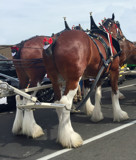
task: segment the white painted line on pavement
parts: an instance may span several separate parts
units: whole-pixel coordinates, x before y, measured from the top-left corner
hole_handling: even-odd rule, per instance
[[[132,85],[128,85],[120,87],[119,88],[119,89],[124,88],[135,86],[136,84],[130,84]]]
[[[93,137],[88,139],[83,142],[83,145],[87,144],[99,139],[111,134],[121,130],[132,125],[136,124],[136,120],[132,121],[128,123],[115,128],[105,132]],[[63,149],[61,150],[60,150],[51,154],[50,154],[36,160],[48,160],[55,157],[67,152],[71,151],[72,150],[74,149]]]
[[[117,88],[119,89],[125,88],[129,87],[136,86],[136,84],[129,84],[131,85],[121,86]],[[104,93],[108,91],[111,91],[111,87],[107,88],[105,88],[107,89],[103,91]],[[103,89],[103,88],[102,87],[102,89]]]

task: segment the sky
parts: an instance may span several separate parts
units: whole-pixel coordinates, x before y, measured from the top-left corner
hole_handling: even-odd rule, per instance
[[[51,34],[59,32],[64,29],[64,22],[63,17],[66,17],[69,25],[72,28],[73,25],[81,24],[82,28],[85,29],[90,28],[90,12],[93,12],[93,17],[97,25],[99,24],[104,17],[111,18],[113,12],[115,15],[115,20],[118,20],[120,22],[121,28],[126,38],[131,41],[136,41],[136,0],[112,0],[114,1],[106,0],[0,0],[0,17],[1,21],[0,26],[0,45],[5,45],[16,44],[22,41],[30,38],[34,36],[39,35],[51,36]]]

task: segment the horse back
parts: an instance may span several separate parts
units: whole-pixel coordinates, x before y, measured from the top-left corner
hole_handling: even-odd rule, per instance
[[[21,49],[20,58],[23,59],[33,59],[42,58],[42,54],[43,42],[44,36],[36,36],[32,38],[23,42],[23,47]]]
[[[23,88],[31,81],[32,86],[34,86],[38,83],[36,82],[41,82],[46,72],[45,69],[43,62],[42,55],[43,46],[43,42],[44,36],[37,36],[22,42],[22,45],[20,45],[19,54],[18,52],[19,56],[17,57],[19,57],[18,61],[15,61],[14,64],[16,69],[17,75],[20,81],[22,87],[23,84]],[[24,82],[26,82],[25,86],[24,83]]]

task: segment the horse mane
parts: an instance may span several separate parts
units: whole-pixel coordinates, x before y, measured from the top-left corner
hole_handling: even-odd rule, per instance
[[[131,41],[126,38],[127,41],[132,44],[136,46],[136,43]]]

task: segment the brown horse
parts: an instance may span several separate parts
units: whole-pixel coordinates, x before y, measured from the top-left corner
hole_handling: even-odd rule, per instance
[[[102,25],[100,25],[100,27],[103,31],[105,27],[111,35],[119,42],[121,50],[122,50],[121,54],[119,58],[120,62],[119,63],[121,67],[124,63],[135,64],[136,64],[136,47],[133,42],[130,41],[126,39],[120,27],[120,23],[119,22],[114,20],[115,18],[114,14],[112,14],[112,18],[105,19],[102,21]],[[92,115],[92,117],[91,119],[96,122],[97,120],[98,122],[100,118],[96,117],[98,116],[94,116],[96,115],[100,115],[99,114],[95,114],[95,115],[94,114],[95,110],[99,111],[97,110],[99,109],[94,109],[94,105],[91,103],[91,99],[88,99],[88,100],[85,107],[85,111],[87,115]],[[119,97],[120,99],[124,98],[124,96],[120,91],[119,93]],[[89,88],[85,87],[85,94],[84,92],[85,96],[87,91],[88,93],[88,89]],[[93,23],[92,25],[94,25]]]
[[[120,45],[120,47],[122,51],[121,55],[120,56],[120,65],[121,67],[124,63],[135,64],[136,64],[136,48],[135,44],[127,39],[126,38],[123,33],[120,27],[120,23],[119,22],[114,20],[115,18],[114,14],[113,13],[112,18],[105,19],[102,24],[101,28],[103,28],[102,26],[106,27],[111,35],[116,39],[117,39]]]
[[[58,134],[57,141],[62,144],[63,147],[79,147],[83,142],[81,136],[77,133],[76,133],[72,127],[70,119],[70,112],[72,104],[73,98],[76,92],[81,78],[87,78],[91,77],[95,78],[98,72],[103,64],[102,59],[99,52],[101,52],[104,59],[107,59],[105,48],[100,41],[96,38],[94,43],[94,39],[89,37],[85,32],[78,30],[72,30],[70,31],[66,31],[61,34],[58,37],[56,41],[52,46],[52,52],[49,53],[47,49],[43,50],[43,55],[45,67],[48,75],[51,80],[53,86],[54,92],[57,98],[58,102],[66,105],[65,108],[56,110],[58,115],[59,121]],[[114,121],[119,121],[124,120],[129,118],[126,112],[122,111],[118,99],[118,86],[119,64],[119,57],[117,56],[109,65],[105,71],[110,73],[111,84],[112,90],[112,101]],[[95,109],[94,116],[98,113],[97,118],[98,116],[99,120],[103,118],[100,102],[101,98],[101,91],[100,80],[96,88],[95,105],[96,111]],[[109,43],[106,36],[100,33],[96,33],[99,38],[100,35],[109,47]],[[113,48],[113,56],[117,54],[116,48]]]
[[[125,63],[132,64],[136,64],[136,47],[133,42],[132,42],[127,39],[126,38],[123,33],[120,27],[120,23],[119,22],[114,20],[115,18],[114,14],[112,14],[112,18],[104,19],[104,20],[101,27],[103,30],[103,26],[106,27],[110,34],[119,42],[121,50],[122,50],[122,52],[120,56],[120,66],[121,66]],[[124,98],[124,96],[120,91],[119,93],[119,97],[120,99]]]
[[[16,70],[17,76],[19,80],[19,85],[20,89],[23,89],[29,87],[34,87],[40,84],[44,77],[46,72],[45,67],[43,63],[43,55],[42,57],[43,49],[43,44],[44,36],[36,36],[32,38],[22,42],[13,47],[12,48],[12,52],[13,60]],[[33,111],[31,110],[27,110],[23,111],[17,108],[16,116],[14,122],[13,126],[12,131],[15,134],[22,134],[33,137],[34,138],[38,137],[44,134],[44,133],[41,127],[36,123],[34,118]],[[23,98],[18,95],[16,97],[16,104],[17,106],[21,104],[25,105],[30,101],[25,98]],[[70,29],[66,21],[66,18],[64,18],[65,29],[60,32],[55,34],[54,37],[55,37],[65,30],[70,30]],[[37,91],[30,93],[32,96],[36,96]]]
[[[43,42],[44,36],[36,36],[17,45],[17,47],[13,47],[12,50],[13,61],[16,69],[17,76],[19,80],[19,84],[21,90],[22,89],[29,87],[34,87],[41,83],[41,82],[43,79],[46,72],[44,67],[42,58]],[[15,134],[22,134],[33,137],[34,138],[38,137],[44,134],[42,128],[37,124],[36,123],[33,115],[33,111],[31,110],[26,110],[24,111],[17,108],[16,115],[13,126],[12,131]],[[28,100],[24,98],[21,98],[18,94],[16,97],[16,103],[17,107],[19,104],[27,104],[28,102]],[[34,96],[36,95],[36,92],[32,92],[34,93],[30,93]]]

